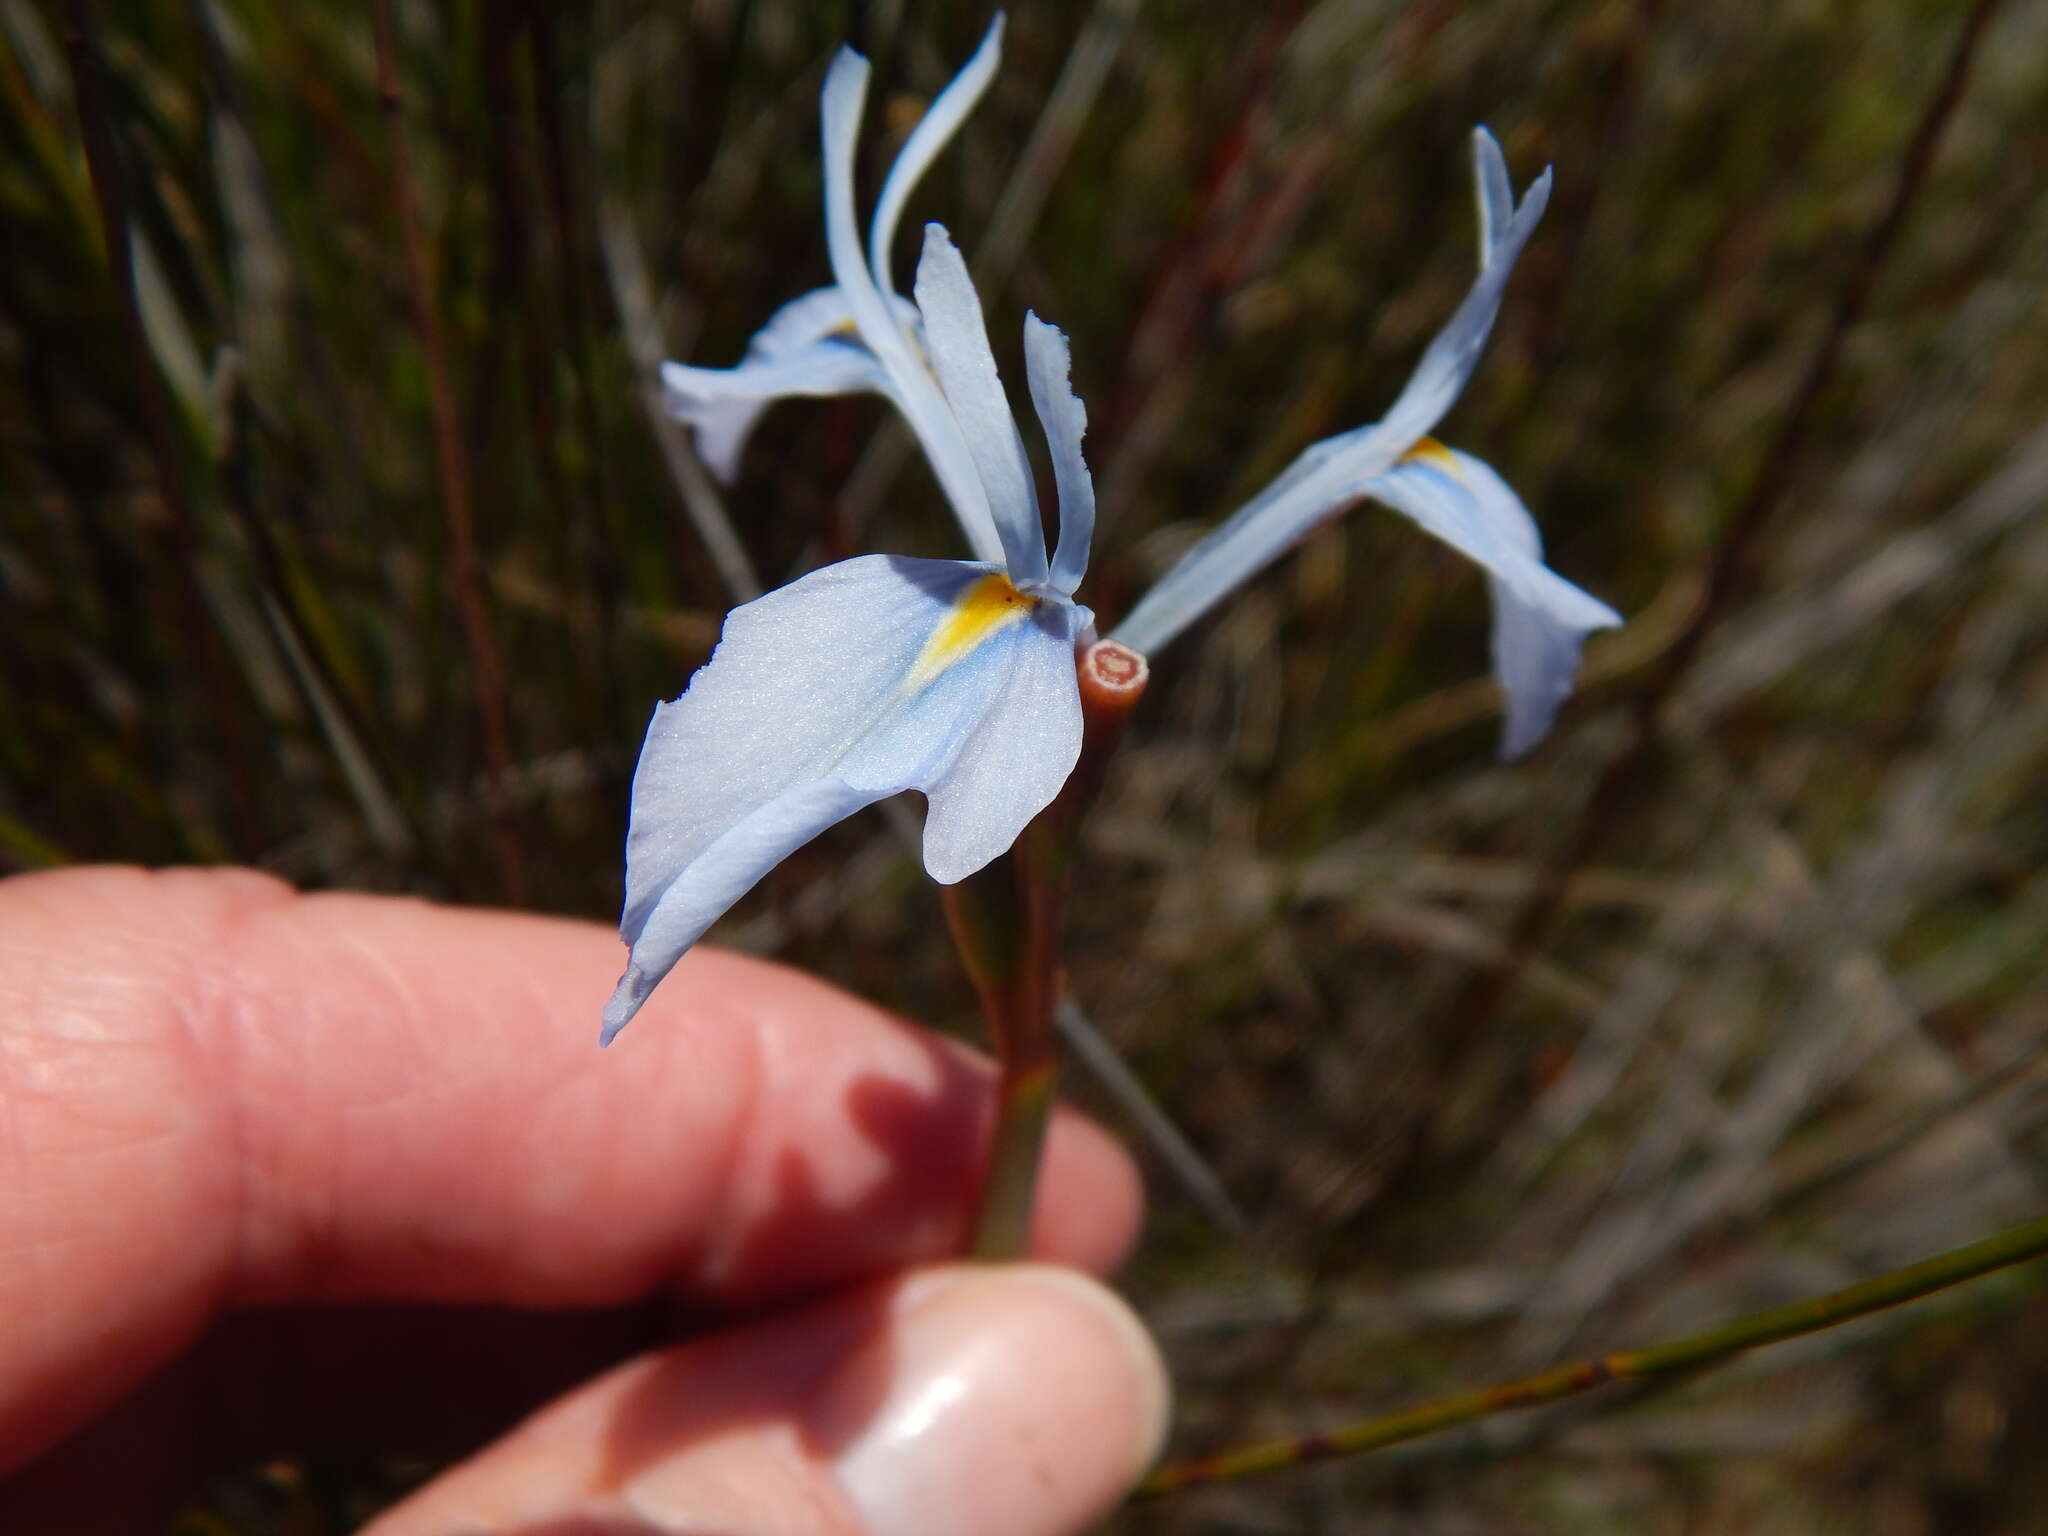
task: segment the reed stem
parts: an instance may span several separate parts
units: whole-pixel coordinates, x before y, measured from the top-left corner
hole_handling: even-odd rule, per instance
[[[1825,1295],[1760,1312],[1672,1342],[1588,1359],[1507,1383],[1475,1389],[1394,1413],[1363,1419],[1325,1433],[1294,1439],[1255,1443],[1209,1457],[1168,1464],[1142,1482],[1136,1497],[1150,1498],[1193,1487],[1376,1450],[1500,1414],[1586,1393],[1614,1381],[1638,1381],[1683,1374],[1720,1364],[1752,1349],[1820,1331],[2047,1254],[2048,1216],[1950,1252]]]

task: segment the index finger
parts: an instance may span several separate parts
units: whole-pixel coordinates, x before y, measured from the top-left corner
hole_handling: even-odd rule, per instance
[[[357,896],[303,897],[254,874],[90,870],[26,877],[0,885],[0,1316],[35,1319],[0,1351],[0,1465],[34,1454],[188,1343],[221,1307],[299,1299],[405,1298],[546,1307],[606,1305],[668,1285],[716,1303],[757,1304],[948,1253],[957,1246],[973,1196],[988,1112],[986,1069],[972,1057],[824,985],[771,965],[709,950],[692,956],[630,1035],[600,1054],[590,1027],[620,959],[616,938],[590,925]],[[1035,1242],[1041,1255],[1100,1269],[1115,1263],[1134,1233],[1139,1197],[1132,1166],[1098,1130],[1063,1116],[1049,1147]]]

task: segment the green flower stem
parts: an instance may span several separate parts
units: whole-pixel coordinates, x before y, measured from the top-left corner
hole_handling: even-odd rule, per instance
[[[968,1251],[976,1259],[1007,1261],[1027,1253],[1037,1174],[1056,1084],[1055,1013],[1061,993],[1060,924],[1079,823],[1100,786],[1120,734],[1148,679],[1144,658],[1122,646],[1098,641],[1076,659],[1083,717],[1083,743],[1077,765],[1058,797],[1027,827],[1011,851],[943,892],[949,928],[983,1004],[999,1066],[995,1121],[981,1199]]]
[[[945,909],[953,938],[982,1002],[999,1066],[995,1124],[979,1210],[968,1250],[973,1258],[1000,1259],[1020,1256],[1027,1247],[1037,1164],[1052,1094],[1054,1076],[1049,1034],[1033,1016],[1031,977],[1047,961],[1033,941],[1028,909],[1046,902],[1028,900],[1029,862],[1013,850],[961,882],[944,888]]]
[[[1196,1486],[1379,1449],[1510,1411],[1578,1395],[1613,1381],[1662,1378],[1716,1365],[1753,1348],[1816,1332],[1929,1294],[2048,1253],[2048,1218],[2041,1218],[1970,1245],[1823,1296],[1768,1310],[1671,1343],[1580,1361],[1516,1381],[1462,1393],[1397,1413],[1362,1420],[1320,1435],[1250,1445],[1205,1458],[1170,1464],[1154,1472],[1138,1489],[1138,1498],[1149,1498]]]
[[[1049,1048],[1035,1064],[1013,1066],[1006,1061],[1000,1088],[996,1127],[982,1194],[982,1201],[969,1249],[970,1257],[995,1262],[1021,1257],[1028,1251],[1037,1171],[1053,1100],[1056,1077],[1054,1058]]]

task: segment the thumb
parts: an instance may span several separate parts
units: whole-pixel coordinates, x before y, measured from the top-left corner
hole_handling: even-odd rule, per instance
[[[1113,1293],[1077,1273],[1047,1266],[953,1266],[915,1272],[630,1362],[558,1401],[385,1515],[365,1536],[677,1536],[926,1536],[972,1529],[982,1536],[1070,1536],[1112,1509],[1157,1453],[1168,1415],[1165,1368],[1143,1327]]]

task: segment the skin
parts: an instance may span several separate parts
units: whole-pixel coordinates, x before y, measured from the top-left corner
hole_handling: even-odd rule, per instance
[[[448,1455],[500,1437],[376,1527],[380,1533],[489,1529],[550,1532],[869,1530],[912,1460],[966,1470],[1013,1411],[1073,1433],[1074,1478],[1017,1531],[1079,1529],[1149,1457],[1164,1417],[1164,1380],[1134,1324],[1091,1282],[1032,1269],[925,1269],[956,1251],[968,1218],[989,1101],[987,1066],[967,1053],[793,971],[711,950],[693,952],[613,1049],[595,1048],[595,1019],[621,962],[617,937],[590,925],[352,895],[304,896],[253,873],[87,869],[0,881],[0,1319],[0,1530],[145,1530],[210,1465],[341,1446]],[[1099,1129],[1062,1112],[1052,1132],[1033,1240],[1038,1258],[1103,1275],[1134,1241],[1142,1198],[1131,1162]],[[1024,1370],[989,1365],[956,1451],[875,1444],[902,1390],[987,1348],[1081,1360],[1068,1400]],[[1099,1472],[1084,1469],[1091,1445],[1114,1442]]]

